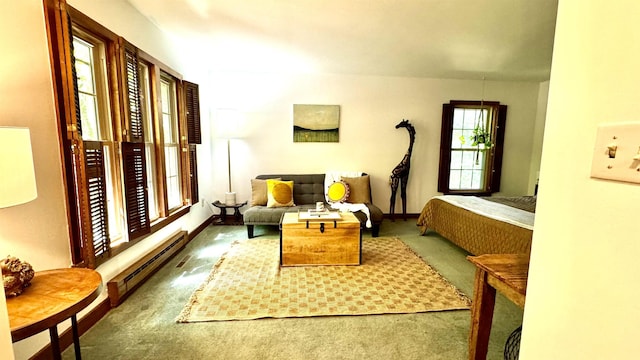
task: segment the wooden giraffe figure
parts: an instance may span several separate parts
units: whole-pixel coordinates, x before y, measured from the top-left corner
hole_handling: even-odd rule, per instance
[[[401,162],[393,169],[389,180],[391,187],[390,210],[390,215],[393,222],[395,220],[394,215],[396,194],[399,184],[401,189],[401,194],[403,217],[406,222],[406,191],[410,168],[410,161],[412,153],[412,150],[415,139],[415,128],[410,124],[408,120],[403,119],[402,121],[395,126],[396,130],[403,127],[407,129],[410,139],[409,147]]]

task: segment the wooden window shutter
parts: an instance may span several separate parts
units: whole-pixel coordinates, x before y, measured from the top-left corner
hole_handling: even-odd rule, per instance
[[[145,167],[145,155],[143,143],[128,143],[122,143],[122,156],[124,172],[124,187],[129,240],[132,240],[150,232],[150,225],[148,213],[147,183]]]
[[[64,181],[67,187],[67,192],[69,219],[69,231],[71,259],[74,266],[87,266],[93,268],[97,267],[93,250],[92,217],[90,209],[91,200],[87,191],[89,185],[86,174],[84,145],[81,138],[82,131],[76,71],[73,44],[73,25],[65,0],[44,0],[44,14],[47,27],[49,47],[52,55],[51,67],[54,93],[57,105],[55,109],[60,128],[62,149],[64,161],[63,172]],[[96,234],[101,229],[107,229],[106,223],[100,224],[101,220],[96,220]],[[95,171],[89,171],[93,175]],[[107,234],[103,240],[108,238]]]
[[[449,187],[449,182],[450,178],[449,173],[449,169],[451,158],[451,148],[453,121],[453,106],[449,104],[443,104],[442,119],[442,124],[440,146],[439,171],[437,192],[445,192]]]
[[[95,257],[99,258],[104,256],[108,257],[110,250],[110,242],[108,230],[107,201],[107,196],[104,161],[104,152],[102,143],[98,141],[84,141],[86,184],[90,217],[91,236],[91,240]]]
[[[191,194],[191,203],[194,204],[199,201],[198,180],[197,167],[197,160],[196,145],[192,144],[189,144],[189,171]]]
[[[492,192],[496,192],[500,191],[501,179],[501,172],[503,157],[504,144],[506,121],[507,105],[500,105],[498,109],[497,120],[497,125],[496,129],[494,153],[492,167],[490,189]]]
[[[183,81],[185,89],[185,93],[187,126],[187,138],[189,144],[201,144],[201,132],[200,115],[199,92],[199,88],[197,84],[192,83],[185,81]]]
[[[138,68],[138,53],[136,48],[130,44],[126,43],[124,47],[124,55],[125,59],[126,75],[127,103],[128,123],[126,126],[128,130],[127,137],[130,142],[140,143],[144,142],[143,123],[140,94],[140,82]]]
[[[81,110],[79,104],[79,100],[78,79],[75,65],[75,61],[73,41],[73,35],[71,17],[67,14],[68,29],[71,64],[71,68],[73,84],[74,102],[76,104],[75,109],[75,119],[72,115],[68,120],[69,121],[68,132],[71,133],[77,133],[78,138],[81,138],[82,133],[81,118]],[[68,138],[74,138],[73,135]]]

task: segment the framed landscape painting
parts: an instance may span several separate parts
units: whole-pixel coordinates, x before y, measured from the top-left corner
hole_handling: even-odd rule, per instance
[[[315,105],[293,104],[293,142],[339,142],[339,129],[340,109],[340,105]]]

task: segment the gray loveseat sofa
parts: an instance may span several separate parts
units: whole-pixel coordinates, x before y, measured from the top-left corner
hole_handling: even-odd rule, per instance
[[[255,179],[271,179],[278,178],[284,181],[293,181],[293,198],[295,206],[289,207],[269,207],[261,205],[257,205],[251,206],[244,211],[243,218],[244,223],[247,227],[248,238],[254,238],[254,226],[259,225],[279,225],[282,214],[286,212],[297,212],[301,210],[305,211],[309,209],[314,209],[317,202],[325,202],[325,174],[276,174],[274,175],[258,175]],[[371,230],[372,237],[377,237],[383,218],[383,212],[371,202],[366,204],[369,211],[372,225]],[[353,213],[360,221],[364,229],[367,220],[366,215],[361,211],[357,211]]]

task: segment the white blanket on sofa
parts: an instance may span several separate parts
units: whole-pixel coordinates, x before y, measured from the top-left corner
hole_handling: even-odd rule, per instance
[[[363,173],[358,171],[328,171],[325,176],[325,198],[326,202],[330,204],[331,208],[341,211],[341,212],[346,211],[352,212],[361,211],[365,214],[367,218],[366,225],[367,228],[371,228],[372,224],[370,218],[370,213],[368,208],[365,204],[359,203],[333,203],[329,201],[328,194],[328,188],[333,182],[341,180],[341,177],[357,177],[362,176]]]

